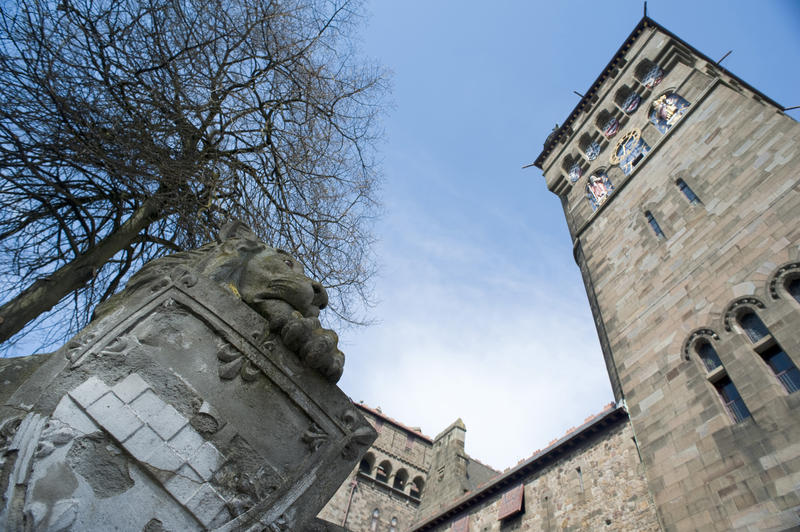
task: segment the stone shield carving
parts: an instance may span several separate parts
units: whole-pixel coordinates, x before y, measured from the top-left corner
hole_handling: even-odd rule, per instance
[[[333,333],[320,327],[316,317],[325,298],[291,263],[283,272],[275,262],[292,259],[252,239],[241,226],[207,248],[156,261],[134,276],[125,291],[98,311],[95,321],[51,357],[8,399],[0,425],[3,431],[3,506],[0,510],[0,528],[108,530],[112,528],[140,530],[158,525],[171,530],[297,530],[315,517],[377,435],[333,382],[341,373],[342,358]],[[304,286],[299,294],[275,286],[292,277]]]

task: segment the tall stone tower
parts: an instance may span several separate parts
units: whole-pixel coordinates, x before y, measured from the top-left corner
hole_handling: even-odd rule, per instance
[[[643,18],[560,128],[552,131],[535,163],[544,173],[549,190],[560,197],[574,246],[574,257],[582,273],[615,397],[626,403],[660,518],[666,530],[787,529],[800,524],[800,229],[800,125],[782,111],[782,107],[647,17]]]

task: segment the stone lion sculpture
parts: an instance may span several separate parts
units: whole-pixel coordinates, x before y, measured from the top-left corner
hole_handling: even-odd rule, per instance
[[[307,365],[317,370],[333,383],[338,382],[343,370],[344,356],[338,349],[338,337],[335,332],[322,328],[318,318],[320,311],[327,306],[328,296],[322,285],[306,276],[301,265],[285,251],[267,246],[244,223],[233,221],[223,227],[216,241],[194,250],[173,254],[150,262],[134,275],[126,286],[125,292],[133,291],[158,276],[163,276],[178,266],[185,266],[202,275],[210,278],[230,291],[267,320],[269,332],[280,336],[285,346],[296,354]],[[121,298],[119,293],[98,307],[95,316],[100,317],[111,312]]]

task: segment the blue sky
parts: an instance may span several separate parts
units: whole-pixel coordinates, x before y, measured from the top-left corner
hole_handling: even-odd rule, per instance
[[[394,107],[385,120],[387,139],[382,147],[385,215],[376,227],[381,272],[374,287],[379,304],[369,312],[378,323],[370,327],[341,331],[341,347],[348,357],[341,386],[351,396],[433,436],[460,416],[467,426],[467,453],[499,469],[515,464],[614,400],[558,199],[546,189],[540,170],[521,168],[537,157],[545,137],[556,123],[562,123],[579,100],[572,91],[585,92],[642,16],[641,1],[525,2],[409,1],[368,3],[371,14],[364,29],[363,52],[393,70]],[[722,65],[786,107],[800,104],[800,1],[724,2],[649,1],[649,16],[715,60],[733,49]]]

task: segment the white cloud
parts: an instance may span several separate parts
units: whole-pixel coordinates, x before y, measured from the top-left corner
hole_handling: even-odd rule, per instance
[[[501,257],[491,257],[470,242],[459,242],[431,233],[416,241],[415,251],[393,255],[390,283],[380,286],[382,322],[377,326],[342,337],[348,360],[341,386],[354,400],[381,407],[386,414],[406,424],[421,427],[431,438],[460,416],[467,426],[467,453],[496,468],[506,467],[529,455],[600,409],[613,398],[585,297],[575,290],[570,297],[555,297],[550,279],[525,277],[525,269],[516,267]],[[487,264],[492,266],[491,274],[485,274]]]

